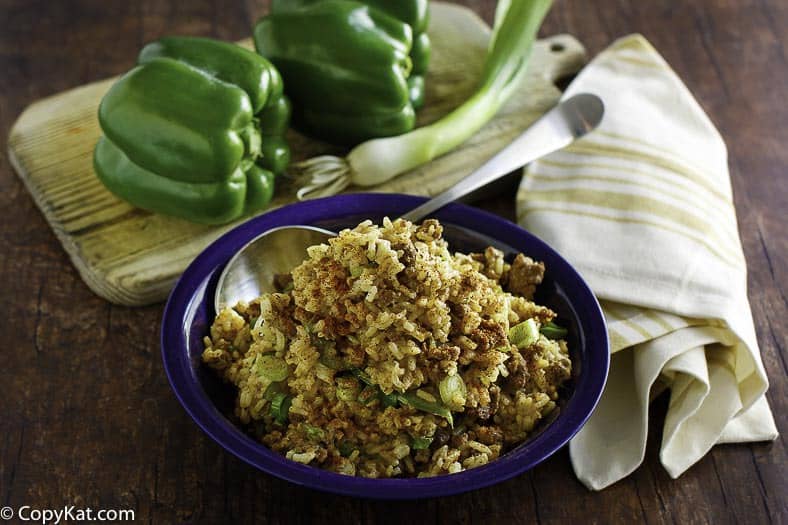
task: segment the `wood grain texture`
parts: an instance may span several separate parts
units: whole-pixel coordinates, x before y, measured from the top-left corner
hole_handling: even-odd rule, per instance
[[[158,334],[162,305],[130,309],[108,303],[88,290],[7,159],[5,143],[0,148],[0,206],[5,212],[0,225],[0,332],[5,342],[0,369],[0,505],[58,508],[67,505],[134,509],[140,523],[333,523],[340,517],[343,523],[651,523],[788,523],[785,443],[718,446],[677,480],[671,480],[659,463],[658,452],[667,399],[662,397],[652,408],[648,451],[643,465],[628,478],[599,493],[590,493],[575,480],[565,449],[529,472],[494,487],[459,496],[395,504],[355,500],[302,489],[259,472],[226,453],[195,426],[171,392],[159,358]],[[640,31],[653,43],[694,93],[726,139],[741,236],[749,269],[749,296],[771,389],[768,394],[781,433],[788,432],[788,325],[788,231],[784,226],[788,205],[788,108],[783,101],[788,85],[788,4],[779,0],[599,0],[595,2],[556,2],[542,34],[572,33],[594,54],[621,35]],[[0,129],[3,141],[20,112],[34,100],[127,71],[141,45],[166,33],[201,34],[236,40],[246,37],[252,22],[268,8],[263,2],[175,1],[108,2],[93,0],[38,2],[15,0],[0,3]],[[476,204],[512,218],[516,180]],[[461,1],[490,22],[495,0]]]
[[[25,110],[11,129],[8,148],[10,160],[88,286],[99,295],[115,303],[126,305],[143,305],[164,300],[175,281],[195,256],[220,235],[243,220],[220,227],[198,225],[134,208],[107,191],[94,174],[92,163],[93,148],[101,133],[97,119],[98,103],[116,79],[112,78],[72,89],[34,103]],[[579,70],[585,62],[585,50],[575,39],[567,35],[559,35],[538,42],[532,55],[530,72],[521,89],[488,125],[458,149],[433,162],[369,190],[434,195],[453,184],[503,147],[532,121],[555,103],[560,94],[554,81]],[[435,3],[430,28],[433,45],[432,61],[427,80],[425,108],[419,112],[419,123],[429,123],[452,110],[470,96],[480,74],[489,38],[489,29],[473,11],[453,5]],[[345,150],[314,141],[291,130],[288,137],[295,161],[321,154],[345,154]],[[269,210],[296,201],[297,184],[280,177],[277,181],[276,193]],[[246,38],[241,45],[252,48],[252,41]]]

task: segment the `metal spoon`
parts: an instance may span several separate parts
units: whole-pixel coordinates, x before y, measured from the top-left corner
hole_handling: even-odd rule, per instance
[[[402,216],[412,222],[417,222],[449,203],[543,156],[563,148],[597,127],[603,117],[604,107],[600,98],[592,94],[578,94],[561,102],[536,121],[512,142],[475,171],[452,187]],[[274,281],[275,275],[288,273],[305,259],[308,247],[325,242],[337,233],[320,228],[303,225],[291,225],[268,230],[250,241],[228,262],[218,280],[215,297],[215,306],[217,313],[226,306],[233,306],[239,301],[249,301],[265,293],[275,291]]]

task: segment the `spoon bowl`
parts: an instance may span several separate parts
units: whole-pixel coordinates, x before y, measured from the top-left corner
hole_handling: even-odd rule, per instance
[[[288,273],[305,259],[307,255],[306,249],[311,246],[325,242],[336,234],[328,230],[312,226],[296,225],[275,228],[265,232],[252,239],[231,258],[221,275],[217,284],[214,301],[217,313],[227,306],[232,306],[241,301],[248,301],[267,293],[276,292],[276,276]]]

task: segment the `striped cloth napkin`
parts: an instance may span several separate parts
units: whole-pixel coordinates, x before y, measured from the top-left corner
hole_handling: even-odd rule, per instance
[[[607,111],[600,128],[568,148],[529,165],[517,196],[519,223],[552,245],[580,271],[600,300],[608,323],[612,351],[610,377],[598,408],[570,446],[571,459],[578,478],[591,489],[602,489],[633,472],[645,457],[649,400],[670,388],[670,403],[664,426],[660,458],[669,475],[678,477],[717,443],[773,440],[778,434],[764,394],[768,385],[759,351],[746,292],[746,266],[737,229],[724,142],[691,94],[654,48],[639,34],[620,39],[591,62],[574,81],[565,95],[591,91],[603,98]]]

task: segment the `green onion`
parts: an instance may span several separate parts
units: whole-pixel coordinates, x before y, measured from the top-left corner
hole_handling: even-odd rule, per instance
[[[286,394],[284,382],[272,382],[267,388],[263,395],[265,400],[272,401],[276,395],[281,393]]]
[[[551,339],[562,339],[566,337],[568,333],[568,330],[556,324],[551,321],[541,327],[540,332],[548,338]]]
[[[404,405],[408,405],[418,410],[433,414],[445,418],[452,427],[453,425],[453,420],[451,412],[448,408],[441,404],[436,402],[431,402],[421,398],[414,392],[407,392],[397,396],[400,402]]]
[[[292,399],[291,397],[281,392],[275,394],[271,402],[270,413],[277,423],[281,424],[285,424],[287,421]]]
[[[494,27],[481,78],[476,91],[468,100],[438,121],[399,136],[369,140],[355,147],[345,159],[326,155],[310,159],[295,166],[310,181],[298,191],[299,199],[321,197],[337,193],[352,183],[361,186],[372,186],[385,182],[393,177],[422,165],[454,149],[472,136],[494,116],[520,85],[524,76],[528,59],[541,22],[552,4],[552,0],[499,0],[496,12]]]
[[[373,382],[371,378],[367,373],[362,370],[358,368],[352,368],[351,373],[355,376],[362,382],[367,385],[376,386]]]
[[[413,450],[421,450],[428,449],[431,444],[433,440],[433,437],[417,437],[412,439],[411,448]]]
[[[535,320],[530,318],[514,326],[509,329],[508,336],[511,343],[519,349],[523,349],[533,344],[538,340],[539,334],[539,330]]]
[[[380,391],[377,386],[366,385],[358,396],[358,401],[363,405],[367,405],[373,402],[378,399],[378,395]]]
[[[393,407],[397,406],[398,402],[398,398],[396,393],[387,394],[381,390],[379,390],[378,397],[383,407]]]
[[[379,386],[375,384],[367,373],[357,368],[351,368],[350,371],[358,380],[367,385],[362,392],[360,397],[363,396],[364,400],[360,399],[358,400],[364,404],[368,404],[375,400],[370,397],[374,393],[382,406],[387,407],[397,406],[399,399],[396,393],[387,394],[381,390]]]
[[[312,440],[317,441],[324,438],[325,434],[323,430],[317,427],[304,423],[304,427],[308,438]]]
[[[336,393],[337,398],[343,401],[348,402],[356,399],[359,393],[359,383],[352,377],[338,377],[336,380],[337,384]]]
[[[462,377],[458,374],[447,376],[440,381],[439,388],[440,397],[445,404],[452,409],[460,411],[465,404],[467,396],[467,389]]]
[[[420,397],[414,392],[385,394],[379,387],[373,383],[369,375],[357,368],[352,368],[351,371],[356,378],[367,386],[362,390],[358,400],[363,404],[369,404],[378,398],[384,406],[395,406],[397,401],[402,404],[411,406],[416,409],[436,415],[445,418],[453,427],[453,421],[451,411],[441,403],[428,401]]]
[[[287,378],[289,371],[288,365],[283,359],[271,354],[267,354],[258,356],[255,361],[253,367],[254,372],[263,377],[273,382],[282,381]]]
[[[342,457],[346,457],[350,456],[357,447],[354,443],[349,441],[345,440],[338,445],[338,449]]]

